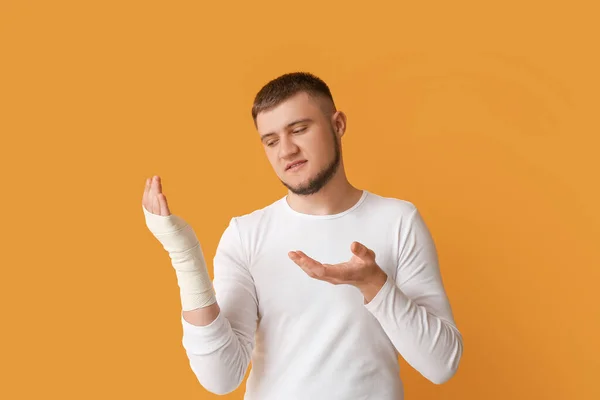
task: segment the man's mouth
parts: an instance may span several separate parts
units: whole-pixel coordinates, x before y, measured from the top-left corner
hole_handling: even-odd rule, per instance
[[[287,165],[286,167],[286,171],[291,170],[295,170],[299,168],[307,162],[306,160],[301,160],[294,162]]]

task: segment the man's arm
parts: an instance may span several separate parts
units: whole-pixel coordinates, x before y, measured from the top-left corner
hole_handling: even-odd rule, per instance
[[[217,394],[226,394],[236,389],[243,380],[249,365],[255,342],[255,335],[258,318],[258,302],[253,279],[248,269],[249,261],[242,245],[236,220],[234,217],[224,232],[218,245],[214,259],[214,286],[216,293],[217,304],[213,310],[205,313],[196,310],[182,314],[183,336],[183,344],[192,369],[201,384],[208,390]],[[187,320],[188,315],[201,321]],[[210,321],[214,315],[213,320],[206,325],[204,323]]]
[[[242,248],[235,219],[231,220],[230,224],[222,235],[214,260],[214,283],[210,281],[201,247],[193,230],[185,221],[175,215],[158,215],[151,213],[144,208],[144,212],[147,224],[150,230],[168,252],[177,275],[182,305],[183,344],[192,369],[202,386],[215,394],[224,394],[232,391],[239,386],[249,365],[257,319],[257,301],[253,282],[247,267],[247,259]]]
[[[349,261],[336,264],[324,264],[310,257],[301,251],[290,251],[287,255],[311,277],[334,284],[346,284],[356,286],[363,294],[365,306],[377,320],[397,350],[404,358],[411,365],[430,381],[440,384],[451,378],[456,371],[463,352],[462,337],[455,324],[449,302],[444,289],[439,269],[437,254],[433,239],[419,213],[415,207],[407,220],[400,223],[399,248],[395,280],[376,264],[376,255],[373,250],[358,242],[351,243],[350,248],[353,255]]]
[[[444,289],[438,263],[438,258],[433,239],[416,207],[402,230],[397,272],[395,280],[390,275],[384,280],[381,287],[370,300],[369,289],[363,292],[368,303],[364,305],[377,319],[395,347],[405,360],[425,377],[436,384],[444,383],[455,374],[463,351],[462,337],[456,326],[448,299]]]
[[[185,321],[192,325],[199,326],[205,326],[210,324],[216,319],[220,312],[220,309],[217,302],[216,302],[211,305],[207,307],[182,312],[183,317]]]

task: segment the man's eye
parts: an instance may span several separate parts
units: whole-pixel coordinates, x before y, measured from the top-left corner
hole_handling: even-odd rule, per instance
[[[306,131],[306,127],[301,127],[303,128],[299,128],[293,131],[293,133],[300,133],[304,131],[305,129]]]
[[[270,147],[274,146],[277,142],[278,141],[270,141],[265,144],[269,147]]]

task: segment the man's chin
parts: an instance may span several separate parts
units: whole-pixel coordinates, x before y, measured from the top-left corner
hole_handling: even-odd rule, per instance
[[[281,179],[282,184],[289,190],[293,193],[300,196],[307,196],[315,193],[319,190],[317,190],[308,183],[305,183],[293,185],[282,180]]]

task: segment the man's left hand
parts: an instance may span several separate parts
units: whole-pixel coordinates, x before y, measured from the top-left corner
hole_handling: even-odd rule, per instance
[[[288,253],[289,258],[304,270],[310,277],[331,283],[336,285],[341,284],[348,284],[357,287],[362,293],[365,299],[365,303],[370,302],[384,285],[387,279],[387,274],[379,267],[375,261],[375,253],[370,249],[358,242],[353,242],[350,247],[351,251],[353,255],[349,261],[336,264],[323,264],[313,259],[300,251],[292,251]]]

